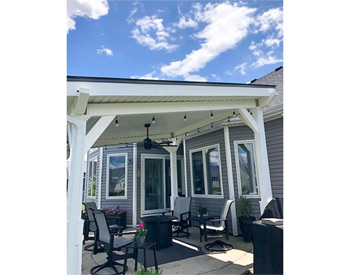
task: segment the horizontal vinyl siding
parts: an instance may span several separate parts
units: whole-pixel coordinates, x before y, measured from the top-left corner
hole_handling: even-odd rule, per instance
[[[133,203],[133,147],[131,146],[125,149],[125,146],[120,147],[116,146],[109,146],[103,148],[103,156],[102,179],[102,186],[101,191],[102,197],[101,204],[101,208],[114,207],[118,206],[123,209],[127,209],[126,224],[131,226],[132,224],[133,209],[132,211]],[[106,199],[107,169],[107,155],[115,153],[128,153],[127,182],[127,199]]]
[[[283,198],[283,117],[278,119],[274,120],[265,123],[265,127],[267,147],[270,171],[271,183],[273,197]]]
[[[224,198],[203,198],[193,197],[191,203],[191,215],[197,215],[199,206],[201,205],[208,208],[209,215],[215,215],[220,216],[223,207],[226,200],[229,199],[229,193],[227,175],[226,155],[225,152],[224,135],[223,128],[219,130],[202,135],[192,138],[186,140],[186,156],[187,168],[188,196],[192,196],[191,190],[192,188],[191,167],[189,151],[200,148],[213,145],[219,144],[220,148],[221,171],[222,179],[223,192]],[[232,233],[232,222],[230,218],[232,214],[228,213],[228,222],[229,232]]]

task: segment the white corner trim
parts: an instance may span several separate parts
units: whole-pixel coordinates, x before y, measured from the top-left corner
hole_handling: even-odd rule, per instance
[[[99,172],[99,189],[98,187],[99,192],[98,195],[99,193],[98,200],[98,209],[102,208],[101,207],[102,193],[101,194],[102,190],[102,174],[103,158],[103,147],[100,147],[100,155]]]

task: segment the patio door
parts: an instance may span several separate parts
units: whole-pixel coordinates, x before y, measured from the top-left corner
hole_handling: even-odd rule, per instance
[[[161,212],[166,210],[166,197],[165,174],[165,157],[161,155],[143,155],[142,158],[142,208],[144,214],[147,214]]]

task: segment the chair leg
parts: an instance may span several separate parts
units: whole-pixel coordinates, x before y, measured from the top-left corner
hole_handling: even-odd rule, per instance
[[[145,270],[147,270],[147,266],[146,253],[146,249],[142,249],[144,250],[144,266]]]
[[[134,270],[137,271],[138,256],[138,249],[136,248],[134,248],[134,253],[135,265]]]
[[[154,258],[155,266],[155,268],[158,272],[158,267],[156,255],[156,250],[155,246],[153,246]]]

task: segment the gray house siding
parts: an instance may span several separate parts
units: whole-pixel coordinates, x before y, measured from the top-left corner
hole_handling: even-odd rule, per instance
[[[99,189],[100,181],[99,183],[100,165],[100,155],[99,150],[96,150],[89,154],[88,153],[87,160],[86,175],[85,190],[84,197],[84,201],[89,202],[95,202],[97,206],[98,204],[98,200],[100,195],[99,193]],[[96,166],[97,173],[96,192],[96,196],[97,197],[93,198],[87,196],[89,187],[88,182],[89,176],[88,178],[89,172],[89,162],[97,158],[97,168]]]
[[[207,207],[210,215],[220,215],[224,204],[227,199],[229,199],[229,193],[227,175],[227,170],[223,129],[222,129],[192,138],[186,140],[186,154],[187,172],[188,196],[192,196],[192,182],[191,173],[190,152],[191,150],[213,145],[219,144],[220,148],[221,171],[222,179],[223,192],[224,198],[205,198],[193,197],[191,204],[191,211],[192,215],[197,215],[199,206],[201,205]],[[232,223],[229,218],[229,232],[233,233],[232,232]]]
[[[270,172],[272,191],[273,197],[283,198],[283,118],[278,118],[280,119],[273,120],[265,123],[266,138]]]
[[[101,202],[101,208],[114,207],[118,206],[123,209],[127,209],[126,224],[128,225],[132,225],[132,218],[133,212],[132,214],[133,200],[133,147],[131,146],[127,148],[124,146],[109,146],[103,148],[103,164],[102,171]],[[107,155],[115,153],[127,153],[128,162],[127,173],[127,199],[106,199],[107,169]]]

